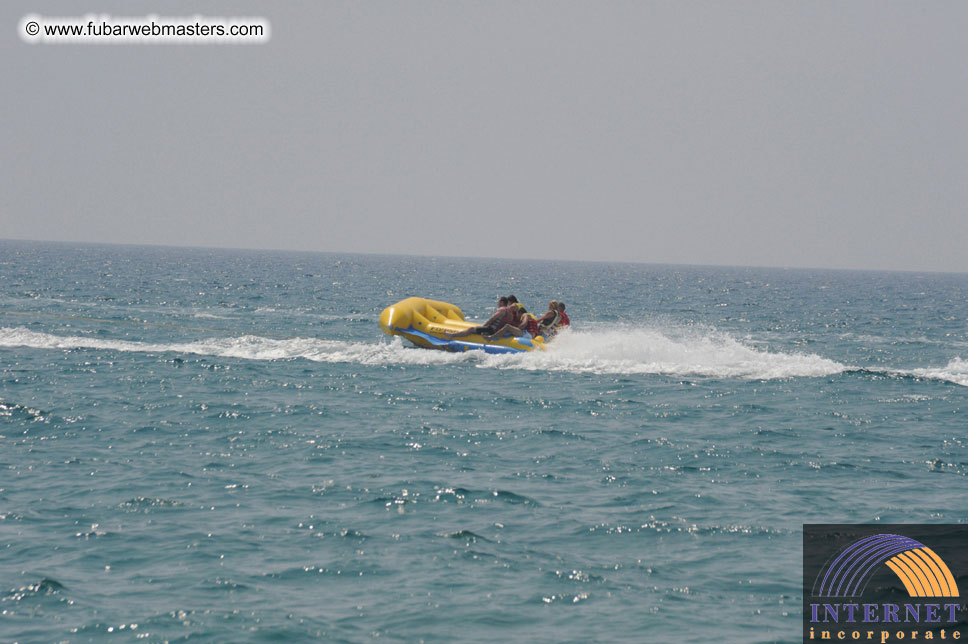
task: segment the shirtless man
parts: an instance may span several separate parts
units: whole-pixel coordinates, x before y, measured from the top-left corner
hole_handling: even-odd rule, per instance
[[[469,328],[463,331],[445,333],[446,337],[453,338],[463,337],[474,334],[487,335],[493,335],[500,328],[512,320],[512,314],[508,308],[508,298],[503,296],[498,299],[498,309],[483,325]]]
[[[484,338],[490,341],[501,338],[506,334],[516,337],[522,337],[527,331],[533,337],[538,334],[538,329],[536,320],[533,315],[529,313],[518,303],[518,309],[519,317],[517,322],[511,321],[506,324],[490,336]]]

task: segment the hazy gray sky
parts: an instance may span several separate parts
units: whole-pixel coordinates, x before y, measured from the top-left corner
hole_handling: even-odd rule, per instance
[[[95,1],[2,3],[0,134],[0,238],[650,262],[968,271],[968,2],[349,2],[264,3]],[[89,12],[128,15],[265,16],[272,24],[272,40],[263,46],[27,45],[16,31],[24,14],[79,16]]]

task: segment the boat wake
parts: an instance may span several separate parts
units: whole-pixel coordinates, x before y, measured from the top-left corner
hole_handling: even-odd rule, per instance
[[[751,347],[725,333],[708,330],[629,327],[590,331],[568,331],[560,335],[546,352],[534,352],[523,356],[515,355],[494,366],[540,370],[561,370],[582,373],[619,374],[656,374],[676,376],[701,376],[721,378],[770,379],[798,377],[821,377],[846,371],[850,367],[814,354],[777,352]]]
[[[182,343],[160,343],[92,338],[80,336],[64,336],[36,332],[23,328],[0,328],[0,347],[23,347],[66,350],[87,349],[122,352],[191,354],[195,355],[254,360],[282,360],[305,359],[317,362],[332,363],[348,362],[369,365],[449,363],[466,359],[466,354],[451,354],[440,352],[410,350],[398,339],[390,343],[371,343],[345,342],[311,338],[278,339],[251,335],[221,338],[214,338]]]
[[[277,361],[303,359],[323,363],[351,363],[371,366],[468,364],[479,368],[623,375],[658,375],[771,380],[804,377],[822,377],[849,372],[874,373],[887,376],[940,380],[968,387],[968,362],[956,357],[945,366],[902,370],[879,369],[875,370],[854,367],[811,353],[772,351],[752,346],[725,333],[707,329],[668,329],[635,327],[601,330],[563,332],[545,352],[490,355],[477,351],[454,353],[412,348],[398,338],[385,342],[348,342],[311,338],[278,339],[249,335],[170,343],[158,343],[60,335],[32,331],[22,327],[0,329],[0,348],[23,347],[52,350],[88,350],[158,354],[172,353],[248,360]]]

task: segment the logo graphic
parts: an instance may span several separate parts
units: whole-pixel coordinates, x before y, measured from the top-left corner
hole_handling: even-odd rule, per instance
[[[956,582],[948,567],[934,551],[914,539],[896,534],[876,534],[856,541],[843,549],[821,573],[815,582],[813,595],[819,597],[858,597],[862,595],[871,576],[880,565],[884,564],[894,572],[903,584],[910,597],[960,597]]]
[[[806,524],[803,533],[803,641],[811,643],[826,640],[874,642],[931,642],[938,640],[961,639],[962,634],[968,635],[968,606],[962,603],[958,582],[964,587],[968,565],[968,525],[887,524]]]

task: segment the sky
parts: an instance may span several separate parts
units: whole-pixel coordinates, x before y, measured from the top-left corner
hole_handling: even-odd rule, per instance
[[[968,3],[960,2],[440,1],[264,2],[97,0],[93,2],[2,2],[0,37],[0,238],[91,242],[406,254],[732,265],[968,272]],[[17,27],[23,15],[79,16],[90,12],[124,16],[263,16],[271,25],[271,39],[264,45],[31,45],[21,40]]]

